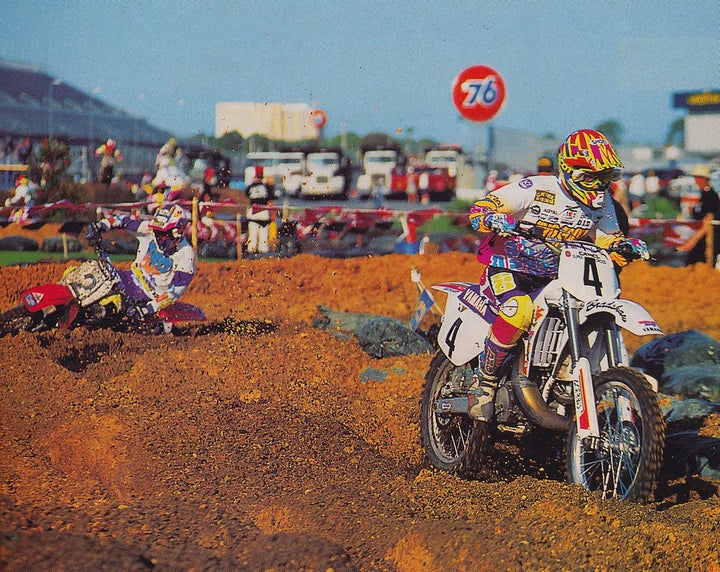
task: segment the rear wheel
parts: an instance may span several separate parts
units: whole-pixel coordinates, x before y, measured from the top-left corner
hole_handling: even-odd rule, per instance
[[[0,316],[0,335],[14,334],[23,331],[31,331],[37,328],[40,322],[39,316],[28,311],[25,305],[21,304],[12,308]]]
[[[487,439],[488,429],[487,424],[475,421],[465,414],[440,412],[436,411],[436,403],[438,399],[465,395],[473,373],[471,365],[455,366],[442,352],[438,352],[432,361],[426,379],[422,399],[420,424],[422,442],[428,460],[433,467],[465,477],[474,476],[479,468]]]
[[[654,392],[646,378],[639,371],[624,367],[617,367],[604,372],[594,378],[595,398],[600,436],[598,440],[578,439],[576,424],[572,425],[568,435],[567,448],[567,475],[570,482],[578,484],[591,491],[601,491],[603,497],[646,502],[652,493],[662,464],[665,432],[663,417]]]

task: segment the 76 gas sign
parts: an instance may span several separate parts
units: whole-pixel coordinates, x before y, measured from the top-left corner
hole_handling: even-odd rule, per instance
[[[501,108],[505,99],[505,86],[501,75],[489,66],[477,65],[466,68],[455,78],[452,88],[452,93],[454,104],[462,116],[472,121],[482,122],[491,119]]]

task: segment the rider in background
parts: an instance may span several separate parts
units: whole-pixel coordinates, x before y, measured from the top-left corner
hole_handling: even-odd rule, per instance
[[[18,207],[31,207],[34,203],[36,192],[35,186],[31,183],[27,175],[23,173],[18,176],[16,180],[16,187],[14,193],[6,199],[5,206]]]
[[[155,161],[156,167],[161,168],[160,162],[163,157],[167,158],[168,160],[166,165],[173,166],[180,166],[181,160],[183,156],[183,151],[179,146],[175,138],[171,137],[160,149],[157,154]]]
[[[108,139],[105,144],[102,145],[95,150],[95,157],[101,157],[98,174],[100,182],[106,184],[110,184],[113,178],[115,165],[123,160],[123,154],[117,149],[116,142],[112,139]]]
[[[472,227],[482,233],[489,233],[479,248],[477,260],[486,265],[480,283],[485,294],[495,303],[500,312],[492,325],[476,370],[480,385],[471,391],[471,417],[481,421],[490,421],[494,413],[493,401],[497,383],[497,372],[506,357],[532,322],[535,299],[541,288],[557,276],[558,256],[543,243],[513,233],[519,223],[532,225],[540,236],[561,241],[591,239],[599,246],[607,248],[621,241],[644,259],[649,259],[646,245],[642,241],[626,238],[620,229],[608,190],[610,183],[619,177],[623,166],[605,135],[593,130],[583,129],[571,133],[561,145],[558,156],[558,175],[536,175],[506,185],[491,192],[471,207],[469,216]],[[619,267],[627,264],[629,260],[613,252],[610,256]]]
[[[138,246],[135,258],[129,270],[119,270],[127,295],[135,302],[131,306],[128,313],[131,317],[144,318],[175,302],[183,293],[192,280],[195,272],[195,253],[186,236],[186,230],[190,220],[186,212],[179,205],[168,205],[156,211],[152,219],[144,220],[123,216],[109,216],[91,224],[86,237],[91,243],[100,239],[102,233],[114,229],[122,229],[134,233],[138,240]]]

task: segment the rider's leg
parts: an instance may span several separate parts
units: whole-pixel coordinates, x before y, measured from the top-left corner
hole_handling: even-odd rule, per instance
[[[484,349],[479,358],[479,363],[476,372],[479,380],[478,387],[471,390],[470,395],[470,414],[474,419],[482,421],[490,421],[494,413],[494,398],[497,385],[497,373],[503,362],[522,335],[529,327],[532,320],[534,306],[532,298],[526,294],[513,296],[504,301],[500,306],[500,313],[492,325],[485,341]]]

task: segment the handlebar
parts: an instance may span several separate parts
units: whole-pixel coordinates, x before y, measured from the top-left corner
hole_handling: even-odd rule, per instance
[[[533,224],[521,221],[519,221],[511,235],[518,236],[543,243],[556,254],[560,254],[563,242],[569,242],[543,236],[540,228]],[[604,250],[610,254],[615,253],[630,261],[641,259],[642,255],[636,250],[631,242],[627,239],[621,239],[610,246],[605,248],[595,245],[599,249]],[[588,245],[588,241],[569,241],[572,242],[582,242]]]
[[[128,318],[133,322],[138,323],[142,323],[146,313],[143,309],[144,305],[134,300],[128,296],[123,282],[117,269],[111,259],[108,250],[103,246],[102,237],[102,230],[100,230],[94,238],[88,238],[88,242],[92,245],[98,260],[101,271],[106,279],[114,283],[121,294],[123,299],[123,305],[127,305],[125,311]]]

